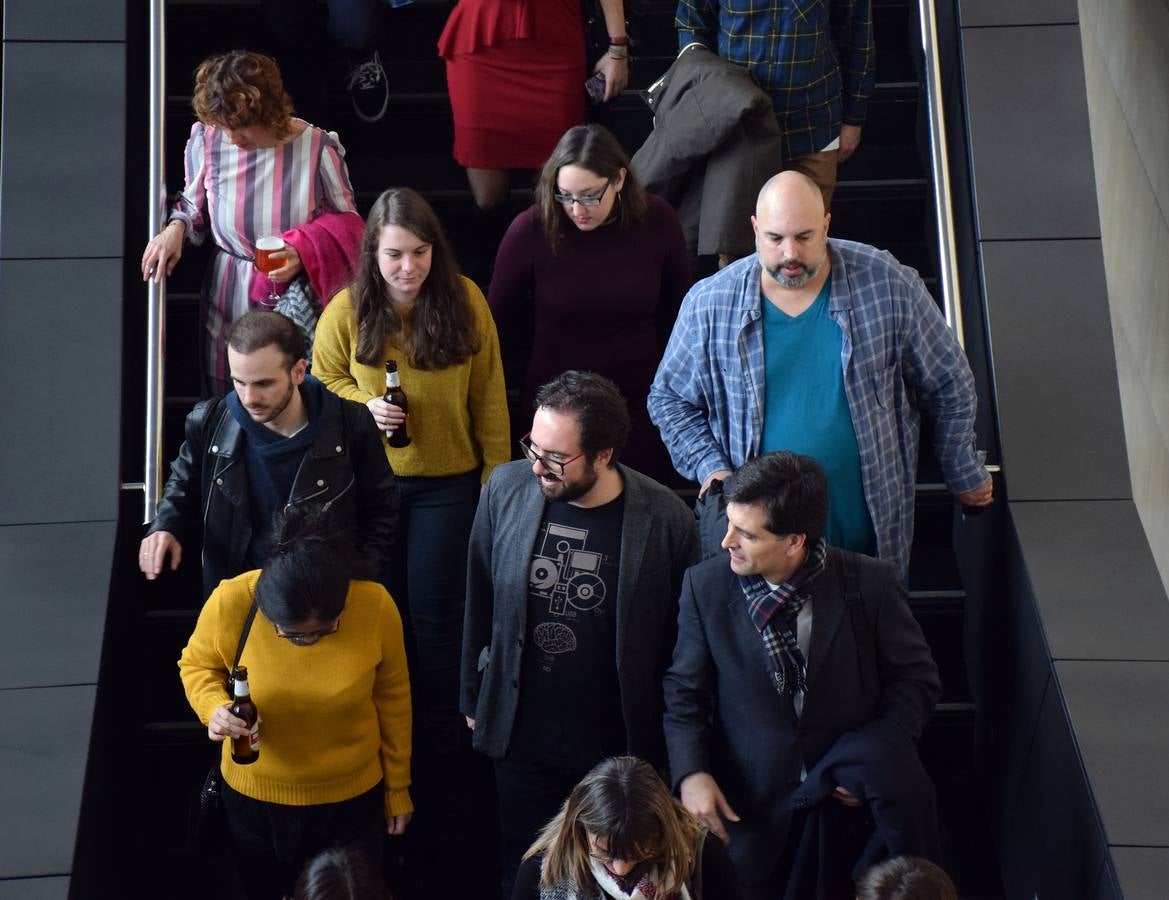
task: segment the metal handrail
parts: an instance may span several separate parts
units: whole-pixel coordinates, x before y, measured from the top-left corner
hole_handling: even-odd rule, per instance
[[[163,408],[165,393],[164,355],[166,287],[165,272],[161,277],[148,280],[147,311],[146,383],[144,490],[144,523],[150,523],[155,518],[163,487],[162,455],[163,451]],[[150,15],[150,78],[148,218],[148,240],[160,232],[165,222],[166,213],[165,128],[166,101],[165,82],[165,0],[152,0]]]
[[[948,155],[937,30],[936,7],[934,0],[919,0],[931,147],[931,165],[934,184],[935,209],[939,248],[939,284],[942,294],[943,313],[960,346],[965,347],[961,298],[957,270],[957,253],[952,205]]]

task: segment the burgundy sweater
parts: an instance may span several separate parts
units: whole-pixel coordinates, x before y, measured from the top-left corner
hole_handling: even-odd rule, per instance
[[[645,409],[647,394],[682,299],[691,283],[687,246],[675,212],[664,200],[649,194],[647,219],[626,229],[613,222],[584,233],[565,218],[554,254],[544,234],[536,207],[529,208],[512,222],[498,250],[488,301],[498,327],[504,358],[523,367],[522,413],[516,424],[519,434],[528,431],[533,393],[542,384],[567,369],[591,370],[614,380],[628,402],[632,429],[621,461],[653,477],[669,476],[673,469]]]

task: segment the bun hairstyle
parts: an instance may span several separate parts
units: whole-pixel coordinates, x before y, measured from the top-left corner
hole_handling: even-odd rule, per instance
[[[319,506],[289,504],[274,519],[271,554],[257,582],[256,595],[258,606],[268,620],[281,627],[293,627],[314,619],[324,622],[337,618],[344,607],[351,576],[349,533],[335,527],[327,511]]]

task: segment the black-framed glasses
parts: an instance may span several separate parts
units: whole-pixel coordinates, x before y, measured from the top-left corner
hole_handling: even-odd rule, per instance
[[[329,625],[324,628],[308,632],[286,632],[278,625],[274,625],[277,636],[284,639],[297,646],[308,646],[316,643],[323,637],[335,633],[339,630],[340,616]]]
[[[567,206],[574,204],[574,203],[586,208],[596,207],[601,203],[609,187],[614,183],[610,180],[606,184],[601,193],[595,196],[586,196],[580,197],[576,196],[556,190],[553,194],[554,199],[558,202]]]
[[[530,431],[519,440],[520,446],[526,458],[532,462],[538,462],[553,475],[557,477],[562,477],[566,466],[577,459],[585,455],[584,450],[568,459],[563,461],[537,454],[530,443]]]

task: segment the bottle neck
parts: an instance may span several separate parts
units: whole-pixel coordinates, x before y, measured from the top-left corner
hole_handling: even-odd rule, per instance
[[[386,387],[391,389],[400,387],[400,381],[399,372],[386,372]]]
[[[235,681],[234,688],[234,693],[235,699],[249,697],[250,695],[249,687],[247,679],[239,679]]]

